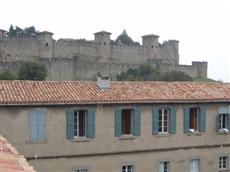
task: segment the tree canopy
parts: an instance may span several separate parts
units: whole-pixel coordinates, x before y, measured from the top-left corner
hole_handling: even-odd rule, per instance
[[[33,37],[35,36],[40,32],[36,30],[34,26],[27,27],[23,29],[17,26],[15,26],[15,29],[13,25],[11,25],[9,29],[8,36],[11,37]]]
[[[12,72],[8,70],[3,70],[5,71],[0,72],[0,80],[15,80],[16,78],[16,77]]]
[[[123,34],[120,34],[117,38],[114,43],[116,45],[136,45],[136,46],[140,45],[139,42],[134,42],[131,37],[129,37],[125,29],[124,29],[122,33]]]
[[[117,80],[122,81],[126,81],[124,80],[131,81],[193,81],[192,77],[191,77],[185,73],[180,71],[174,71],[162,73],[158,70],[153,68],[150,64],[145,64],[141,65],[137,68],[130,68],[126,71],[125,72],[121,72],[121,74],[117,75]]]
[[[40,64],[33,62],[27,62],[23,64],[22,65],[19,70],[18,75],[18,79],[21,80],[45,80],[45,79],[47,75],[47,70],[45,65],[44,64]]]

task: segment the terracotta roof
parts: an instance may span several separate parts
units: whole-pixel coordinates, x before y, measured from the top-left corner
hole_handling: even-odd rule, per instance
[[[32,105],[75,104],[100,104],[123,103],[161,103],[163,102],[168,103],[172,102],[177,103],[186,102],[184,103],[197,102],[230,102],[230,84],[214,82],[212,83],[177,82],[111,82],[110,88],[106,90],[98,87],[96,82],[92,81],[0,81],[0,105]]]
[[[18,153],[14,147],[10,144],[9,144],[7,140],[0,135],[0,172],[35,172],[35,170],[30,166],[29,165],[24,157]]]

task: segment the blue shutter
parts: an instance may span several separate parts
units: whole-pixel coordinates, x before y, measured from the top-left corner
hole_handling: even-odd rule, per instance
[[[184,111],[184,133],[189,133],[190,132],[189,129],[189,119],[190,121],[189,117],[190,113],[189,115],[190,111],[189,107],[187,107],[183,109]]]
[[[169,133],[174,134],[176,133],[176,108],[175,107],[171,107],[170,109],[170,113],[169,118],[170,118],[169,129]]]
[[[120,137],[121,135],[121,110],[122,109],[119,108],[115,109],[115,135],[116,137]]]
[[[152,134],[158,134],[158,126],[159,112],[159,108],[155,107],[157,108],[153,108],[152,115]]]
[[[38,124],[37,128],[38,126],[37,130],[37,134],[38,132],[37,137],[38,135],[37,139],[40,140],[44,140],[45,138],[45,112],[43,111],[37,111],[37,116]]]
[[[36,111],[32,111],[31,113],[30,111],[30,141],[36,141],[38,139],[37,126],[37,112]]]
[[[87,123],[87,137],[90,138],[94,138],[95,136],[95,109],[90,109],[88,110]]]
[[[201,132],[205,132],[206,130],[206,107],[204,106],[200,106],[199,122],[199,131]]]
[[[74,111],[67,111],[66,114],[66,133],[67,139],[73,139],[74,131]]]
[[[138,136],[140,136],[141,128],[141,113],[140,108],[136,107],[134,109],[134,116],[133,125],[134,123],[133,128],[133,135]]]
[[[228,129],[230,133],[230,114],[228,114],[227,121]]]

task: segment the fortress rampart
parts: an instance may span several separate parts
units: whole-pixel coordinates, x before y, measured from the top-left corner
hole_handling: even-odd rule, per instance
[[[142,45],[138,46],[116,45],[112,45],[110,38],[111,33],[103,31],[95,33],[95,39],[90,41],[83,39],[78,40],[72,39],[60,39],[56,41],[52,37],[52,33],[47,31],[41,32],[34,38],[11,38],[7,37],[3,30],[0,30],[0,69],[10,69],[16,73],[23,62],[28,61],[34,61],[43,63],[47,66],[48,72],[47,80],[71,80],[86,79],[86,80],[95,78],[98,72],[104,75],[109,75],[113,78],[122,71],[126,70],[131,67],[136,67],[141,64],[149,63],[163,72],[175,70],[184,72],[193,77],[207,77],[207,62],[193,62],[192,65],[179,65],[179,41],[175,40],[170,40],[166,41],[161,44],[157,41],[159,36],[155,35],[146,35],[142,37]]]

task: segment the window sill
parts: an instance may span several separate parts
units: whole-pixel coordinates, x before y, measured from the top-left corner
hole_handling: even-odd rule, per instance
[[[81,138],[80,137],[78,138],[74,138],[70,141],[73,142],[89,142],[91,139],[85,137]]]
[[[203,134],[201,132],[197,131],[195,132],[191,132],[185,134],[188,136],[201,136]]]
[[[28,140],[27,139],[26,144],[47,144],[48,143],[46,139],[44,140]]]
[[[169,137],[171,135],[168,133],[159,133],[155,136],[160,137]]]
[[[225,135],[230,134],[229,130],[228,132],[226,131],[217,131],[217,134],[227,134]]]
[[[132,135],[123,135],[118,138],[121,140],[127,140],[132,139],[136,139],[136,136]]]
[[[218,172],[229,172],[229,170],[227,169],[221,169],[223,170],[218,170]]]

